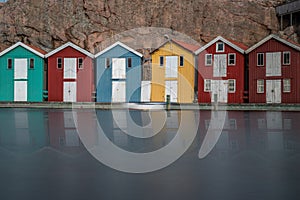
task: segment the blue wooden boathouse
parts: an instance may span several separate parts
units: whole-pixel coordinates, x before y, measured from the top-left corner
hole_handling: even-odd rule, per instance
[[[138,52],[124,44],[118,41],[95,55],[96,73],[96,101],[99,102],[114,103],[119,102],[140,102],[141,98],[141,87],[142,65],[142,54]]]

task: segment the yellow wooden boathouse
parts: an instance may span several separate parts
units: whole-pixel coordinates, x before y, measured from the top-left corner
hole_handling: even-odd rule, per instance
[[[158,48],[151,52],[152,64],[151,98],[151,102],[165,102],[167,95],[170,95],[170,101],[178,103],[191,103],[194,101],[195,71],[196,73],[194,51],[200,48],[199,46],[190,44],[180,41],[172,39],[163,44]]]

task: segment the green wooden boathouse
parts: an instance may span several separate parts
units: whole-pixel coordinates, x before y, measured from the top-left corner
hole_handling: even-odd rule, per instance
[[[46,52],[30,45],[26,45],[21,42],[19,42],[1,52],[0,53],[0,101],[13,102],[11,101],[39,102],[43,101],[44,72],[44,56]]]

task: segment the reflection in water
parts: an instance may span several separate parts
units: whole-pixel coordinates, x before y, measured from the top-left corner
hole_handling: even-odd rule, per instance
[[[113,120],[113,113],[109,110],[99,110],[95,113],[86,111],[77,116],[85,130],[85,137],[79,137],[74,120],[74,116],[71,110],[6,109],[1,109],[0,116],[0,199],[83,199],[88,196],[97,199],[268,199],[292,199],[299,196],[298,183],[300,179],[300,131],[300,112],[250,112],[228,111],[225,118],[223,127],[215,143],[206,144],[212,148],[208,155],[202,159],[198,158],[199,150],[205,143],[205,137],[216,137],[207,133],[210,127],[217,130],[219,124],[212,124],[212,111],[189,111],[201,119],[193,118],[199,126],[196,137],[189,149],[183,156],[167,168],[148,174],[135,175],[118,172],[107,167],[95,160],[86,149],[94,149],[99,145],[98,122],[104,130],[105,136],[119,148],[132,152],[145,153],[158,150],[169,144],[176,136],[182,116],[182,111],[171,111],[165,115],[162,113],[131,110],[127,113],[118,113],[117,122]],[[151,126],[151,119],[159,119],[164,116],[166,121],[159,132],[144,130],[142,138],[127,134],[126,131],[138,130],[128,127],[132,120],[139,126]],[[182,138],[182,146],[188,145],[188,138]]]
[[[210,144],[214,150],[238,151],[255,146],[253,150],[257,149],[274,150],[296,150],[298,141],[293,138],[298,135],[300,124],[298,120],[300,113],[294,112],[240,112],[236,111],[224,112],[225,116],[223,126],[221,122],[213,118],[222,114],[209,111],[199,111],[200,116],[198,134],[200,140],[194,141],[200,146],[204,141],[205,136],[212,137],[217,137],[216,144]],[[97,145],[98,122],[109,140],[119,147],[132,152],[147,152],[157,150],[168,144],[175,136],[179,128],[181,115],[181,111],[171,111],[166,115],[164,111],[139,111],[135,110],[125,111],[119,110],[116,115],[110,110],[97,110],[95,117],[92,111],[80,115],[81,121],[84,120],[84,124],[90,134],[84,144],[89,144],[91,147]],[[0,143],[3,148],[16,151],[33,151],[47,146],[62,151],[73,151],[77,149],[85,149],[77,132],[73,114],[71,110],[39,110],[17,109],[3,109],[0,113],[1,126],[0,127]],[[213,136],[214,133],[207,134],[209,129],[216,130],[222,130],[219,136]],[[131,123],[135,123],[139,129],[132,129]],[[161,124],[158,130],[153,131],[157,123]],[[135,130],[145,131],[141,133],[131,133]],[[142,137],[135,137],[135,134],[145,135]],[[211,121],[216,122],[211,125]],[[147,126],[148,130],[144,127]]]

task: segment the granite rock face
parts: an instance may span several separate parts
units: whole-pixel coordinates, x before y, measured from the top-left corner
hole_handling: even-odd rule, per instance
[[[48,51],[70,41],[94,53],[100,49],[104,48],[104,41],[118,34],[121,35],[124,31],[136,28],[147,27],[157,27],[168,28],[172,37],[173,31],[186,35],[201,44],[208,42],[216,36],[221,35],[227,38],[239,41],[249,46],[255,43],[271,33],[279,33],[279,24],[274,7],[284,2],[284,0],[218,0],[214,1],[208,0],[153,0],[149,1],[133,0],[28,0],[9,0],[8,2],[0,5],[0,51],[18,41],[22,41],[31,44],[36,45]],[[147,30],[140,29],[140,31],[137,35],[125,36],[124,41],[132,42],[140,35],[146,34]],[[151,42],[141,38],[140,38],[143,43]],[[137,40],[135,43],[137,48],[139,48]],[[165,34],[162,30],[161,34],[157,33],[158,35]]]

